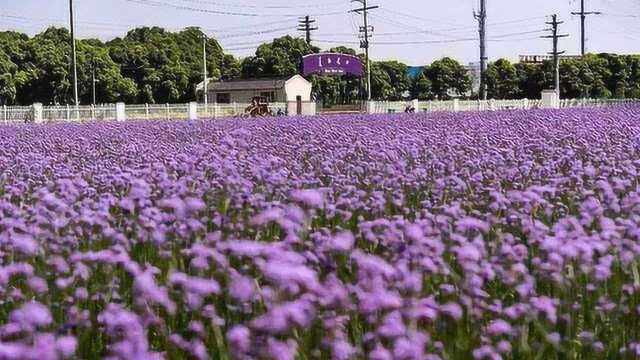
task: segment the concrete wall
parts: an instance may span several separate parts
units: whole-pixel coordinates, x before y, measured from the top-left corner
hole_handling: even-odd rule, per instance
[[[560,108],[560,97],[558,93],[554,90],[543,90],[541,96],[542,104],[542,108],[551,109],[555,109]]]

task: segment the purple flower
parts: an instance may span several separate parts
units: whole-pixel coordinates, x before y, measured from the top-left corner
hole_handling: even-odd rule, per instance
[[[407,329],[406,328],[400,312],[398,311],[394,311],[383,317],[382,324],[378,327],[377,332],[379,335],[388,338],[394,338],[402,336],[406,333]]]
[[[247,353],[250,349],[251,344],[250,331],[249,329],[243,326],[237,325],[232,328],[228,331],[226,336],[232,350],[232,351],[240,353]]]
[[[24,326],[33,327],[45,326],[51,324],[53,320],[48,308],[37,302],[33,301],[25,304],[21,307],[11,312],[10,317],[11,321],[21,324]]]
[[[355,241],[353,234],[350,232],[342,232],[330,238],[327,242],[326,246],[327,250],[331,251],[342,252],[348,252],[353,248]]]
[[[78,344],[78,342],[76,338],[72,336],[64,336],[56,339],[56,348],[63,358],[67,358],[72,356],[76,351]]]
[[[316,208],[320,209],[324,207],[324,196],[321,191],[313,189],[307,189],[303,190],[296,190],[291,193],[291,200],[298,202],[311,208]]]
[[[166,288],[158,286],[151,271],[149,270],[136,275],[133,286],[135,294],[137,295],[136,302],[140,303],[149,302],[147,303],[162,305],[170,313],[174,313],[176,309],[175,303],[170,298]]]
[[[487,332],[490,336],[494,336],[511,335],[513,331],[513,330],[510,324],[503,320],[498,319],[493,321],[489,324],[487,328]]]
[[[481,220],[474,218],[468,217],[456,221],[456,229],[461,232],[471,231],[473,230],[485,233],[488,233],[490,228],[488,224]]]
[[[296,355],[297,349],[297,343],[293,340],[284,341],[280,341],[270,337],[267,341],[267,352],[270,357],[274,359],[285,360],[294,360]]]
[[[446,303],[448,304],[441,305],[439,310],[445,315],[448,316],[457,321],[461,320],[463,315],[463,311],[459,304],[455,303]]]
[[[378,343],[372,352],[370,352],[368,358],[372,360],[391,360],[394,358],[393,357],[390,351],[385,348],[385,347]]]
[[[229,295],[241,303],[245,303],[251,301],[254,297],[256,293],[255,285],[254,280],[240,275],[235,275],[232,279],[229,290]]]

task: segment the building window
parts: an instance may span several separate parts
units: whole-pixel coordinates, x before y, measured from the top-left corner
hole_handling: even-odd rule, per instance
[[[231,97],[229,93],[217,93],[216,96],[216,102],[222,104],[229,104],[231,101]]]
[[[275,102],[276,96],[274,91],[270,91],[272,92],[262,92],[261,91],[260,96],[265,98],[267,102]]]

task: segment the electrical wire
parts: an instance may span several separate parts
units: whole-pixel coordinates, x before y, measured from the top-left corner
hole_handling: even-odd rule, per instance
[[[178,0],[180,1],[192,3],[203,4],[219,7],[239,8],[254,9],[290,9],[313,8],[322,8],[333,7],[339,5],[343,5],[346,3],[343,1],[339,1],[327,3],[317,4],[284,5],[261,5],[239,4],[233,4],[220,2],[216,1],[202,0]]]
[[[186,11],[210,14],[230,16],[249,17],[297,17],[302,14],[259,13],[254,13],[231,11],[208,9],[199,8],[162,1],[156,0],[126,0],[124,1],[155,7],[163,7]],[[343,14],[343,11],[334,11],[330,12],[311,14],[303,14],[316,17]]]

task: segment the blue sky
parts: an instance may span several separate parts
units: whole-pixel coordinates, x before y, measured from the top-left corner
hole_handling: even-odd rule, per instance
[[[296,15],[314,15],[320,28],[313,36],[318,47],[327,48],[341,44],[357,48],[356,28],[360,25],[360,17],[346,12],[352,5],[348,0],[300,0],[294,1],[274,0],[75,0],[76,24],[79,37],[97,37],[104,40],[124,35],[129,28],[142,25],[157,25],[176,30],[188,26],[201,26],[212,36],[219,38],[224,47],[237,56],[248,56],[254,52],[256,44],[285,34],[300,35],[295,31]],[[371,4],[382,7],[372,13],[371,22],[375,30],[371,54],[373,59],[398,59],[411,65],[423,65],[443,56],[450,56],[464,62],[474,61],[478,56],[477,27],[472,15],[480,0],[369,0]],[[565,22],[560,29],[571,37],[561,40],[561,47],[571,53],[579,53],[580,20],[569,13],[579,8],[579,0],[488,0],[489,54],[491,59],[502,57],[517,59],[518,54],[540,54],[550,50],[550,40],[540,39],[546,16],[555,13]],[[603,15],[590,17],[587,24],[588,50],[594,52],[640,53],[640,0],[587,0],[588,10],[602,11]],[[33,35],[50,25],[66,26],[68,15],[68,0],[0,0],[0,29],[20,30]]]

